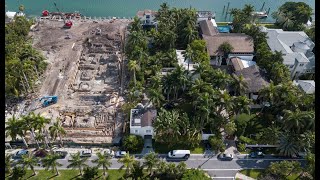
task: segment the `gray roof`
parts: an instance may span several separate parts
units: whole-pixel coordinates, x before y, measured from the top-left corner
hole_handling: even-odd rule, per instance
[[[292,65],[295,63],[295,59],[296,60],[300,63],[306,63],[310,62],[306,56],[305,55],[305,54],[298,52],[292,52],[294,53],[287,54],[283,56],[282,56],[284,60],[283,63],[283,64]]]
[[[213,26],[213,23],[209,20],[203,20],[199,22],[199,23],[201,30],[202,34],[205,35],[209,36],[213,36],[219,33],[217,29]]]
[[[296,80],[298,81],[294,81],[294,84],[298,85],[302,90],[308,94],[313,94],[315,91],[315,81],[311,80]]]
[[[266,79],[263,72],[261,71],[257,65],[254,65],[249,67],[238,71],[235,71],[235,74],[238,76],[242,75],[247,83],[248,89],[245,91],[248,93],[256,93],[260,91],[263,88],[267,86],[269,86],[269,82]]]
[[[232,57],[231,60],[233,66],[236,72],[237,71],[244,69],[244,67],[241,61],[242,60],[236,57]]]
[[[306,34],[305,32],[301,31],[284,31],[281,29],[271,29],[263,28],[263,30],[261,31],[267,32],[267,42],[269,46],[272,51],[281,51],[284,53],[292,53],[292,51],[290,48],[293,44],[299,42],[303,42],[306,46],[310,46],[307,48],[313,50],[314,44],[311,40]]]

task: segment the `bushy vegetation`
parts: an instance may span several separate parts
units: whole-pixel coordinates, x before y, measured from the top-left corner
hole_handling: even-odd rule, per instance
[[[141,151],[143,147],[143,138],[141,136],[130,134],[131,135],[127,135],[123,137],[123,146],[122,146],[124,150],[131,152],[137,153],[141,153],[138,151]]]
[[[43,55],[37,50],[33,48],[31,44],[31,40],[28,35],[31,24],[32,26],[32,21],[28,20],[24,17],[19,16],[15,17],[14,21],[5,25],[5,75],[5,93],[7,98],[12,97],[16,97],[28,95],[33,89],[36,82],[44,71],[46,66]]]

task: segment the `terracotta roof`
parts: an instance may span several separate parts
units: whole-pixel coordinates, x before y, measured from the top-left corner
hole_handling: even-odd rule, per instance
[[[213,26],[213,23],[209,20],[203,20],[199,22],[199,23],[201,30],[201,31],[203,35],[212,36],[217,35],[219,33],[217,29]]]
[[[152,126],[153,121],[156,117],[157,116],[157,112],[156,110],[152,110],[150,109],[148,110],[142,115],[141,120],[141,127],[150,126]]]
[[[139,11],[138,11],[136,15],[140,18],[141,17],[142,17],[146,14],[150,14],[154,16],[155,15],[157,14],[157,11],[154,11],[146,9],[147,10]]]
[[[256,93],[260,91],[263,88],[267,86],[269,86],[269,82],[265,79],[264,74],[259,68],[257,65],[253,65],[255,66],[251,66],[238,71],[235,71],[235,74],[238,76],[242,75],[247,83],[248,89],[247,88],[247,93]]]
[[[241,33],[226,33],[228,34],[222,33],[224,34],[219,34],[212,36],[208,36],[203,34],[203,38],[206,42],[206,46],[210,56],[216,56],[218,53],[218,49],[221,44],[225,42],[228,42],[234,48],[232,52],[235,53],[253,53],[254,51],[253,39],[249,36]]]

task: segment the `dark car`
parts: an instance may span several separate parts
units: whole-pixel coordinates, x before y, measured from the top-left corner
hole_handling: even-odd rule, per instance
[[[222,153],[220,155],[219,153],[218,159],[224,161],[229,161],[233,160],[233,155],[232,154]]]
[[[48,151],[47,151],[44,149],[40,149],[34,152],[35,157],[43,158],[47,156],[48,155]]]
[[[250,158],[263,158],[264,156],[264,154],[260,151],[253,151],[255,152],[251,152],[249,155]]]

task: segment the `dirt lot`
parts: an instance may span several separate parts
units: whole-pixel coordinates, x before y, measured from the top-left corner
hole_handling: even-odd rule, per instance
[[[47,59],[48,67],[44,75],[35,97],[40,98],[44,96],[58,96],[58,103],[47,107],[43,108],[38,100],[31,101],[27,111],[34,111],[54,120],[60,117],[67,132],[67,134],[64,139],[78,143],[111,143],[114,138],[118,137],[121,132],[123,118],[121,114],[118,110],[123,102],[123,98],[119,94],[121,78],[121,54],[123,34],[126,26],[129,24],[130,20],[105,20],[101,21],[85,20],[77,20],[73,21],[73,26],[69,29],[62,28],[64,21],[42,20],[37,27],[36,25],[31,33],[34,40],[33,44],[37,49],[41,50]]]

